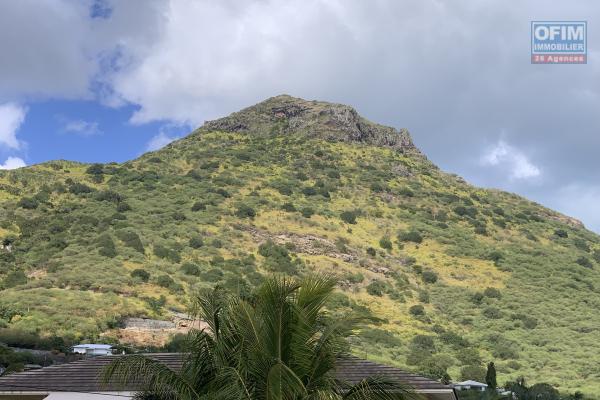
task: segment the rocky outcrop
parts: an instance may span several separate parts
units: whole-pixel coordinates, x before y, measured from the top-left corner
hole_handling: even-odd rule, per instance
[[[367,120],[359,115],[355,109],[346,105],[315,101],[309,101],[285,95],[281,95],[269,99],[256,105],[232,114],[227,117],[205,123],[199,131],[214,131],[241,132],[258,135],[268,135],[273,134],[292,135],[303,134],[310,137],[319,137],[329,141],[358,142],[372,145],[390,147],[402,152],[421,154],[413,143],[409,132],[405,129],[397,129],[377,124]]]

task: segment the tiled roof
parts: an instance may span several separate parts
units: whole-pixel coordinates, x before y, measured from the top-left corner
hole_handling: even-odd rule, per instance
[[[377,363],[353,357],[338,359],[335,375],[338,379],[346,382],[350,384],[355,384],[369,377],[380,376],[406,384],[418,391],[422,391],[434,389],[447,389],[451,388],[437,381],[390,366]]]
[[[22,372],[0,377],[0,392],[12,391],[51,392],[86,392],[117,391],[122,389],[113,385],[105,387],[100,383],[98,378],[103,368],[119,356],[100,356],[63,364],[55,365],[36,370]],[[183,354],[177,353],[156,353],[149,356],[163,363],[171,369],[179,370],[183,363]],[[135,388],[127,386],[126,390],[135,390]]]
[[[0,378],[0,392],[18,391],[29,392],[83,392],[134,391],[140,387],[129,387],[123,388],[112,385],[105,387],[99,383],[98,377],[102,369],[118,356],[101,356],[68,363],[46,367],[41,369],[17,373]],[[392,367],[353,357],[338,359],[338,366],[335,374],[337,378],[351,384],[357,383],[361,380],[370,376],[382,376],[393,379],[410,386],[419,392],[443,390],[452,390],[449,386],[443,385],[436,381]],[[146,355],[163,363],[173,370],[181,369],[184,359],[184,355],[180,353],[153,353]]]

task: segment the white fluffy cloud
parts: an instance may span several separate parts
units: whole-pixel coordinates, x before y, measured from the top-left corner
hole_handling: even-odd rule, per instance
[[[24,122],[27,110],[25,108],[14,103],[0,104],[0,146],[4,146],[10,149],[19,149],[22,144],[17,138],[17,132],[23,122]]]
[[[21,158],[15,157],[8,157],[4,163],[0,165],[0,170],[9,170],[24,167],[26,166],[26,163]]]
[[[527,179],[539,177],[541,174],[541,169],[530,161],[526,155],[516,148],[508,144],[504,140],[499,140],[494,146],[487,150],[481,158],[481,164],[485,166],[493,166],[505,169],[508,173],[510,179]]]

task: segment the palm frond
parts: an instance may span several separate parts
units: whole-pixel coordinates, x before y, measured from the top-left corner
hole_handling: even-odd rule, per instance
[[[130,385],[140,388],[140,391],[149,392],[161,398],[170,398],[173,394],[177,394],[177,398],[182,399],[193,399],[198,396],[192,385],[176,372],[170,369],[162,363],[154,359],[140,355],[121,356],[112,362],[101,372],[101,382],[106,385],[110,382],[114,383],[118,386],[124,387]]]
[[[421,396],[408,386],[392,380],[379,376],[375,376],[364,379],[353,386],[341,385],[342,398],[345,400],[421,400]]]

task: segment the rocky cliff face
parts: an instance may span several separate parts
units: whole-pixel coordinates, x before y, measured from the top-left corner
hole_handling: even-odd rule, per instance
[[[346,105],[316,101],[309,101],[285,95],[280,95],[266,100],[258,104],[217,120],[207,122],[200,130],[211,131],[218,130],[230,132],[245,132],[258,135],[275,134],[297,135],[301,134],[311,137],[319,137],[330,141],[353,142],[359,142],[371,145],[390,147],[402,152],[421,154],[413,143],[409,132],[405,129],[397,129],[377,124],[367,120],[359,115],[355,109]]]

